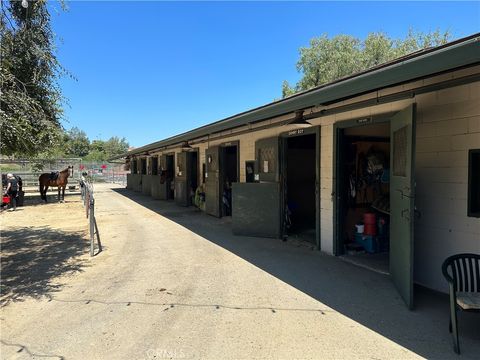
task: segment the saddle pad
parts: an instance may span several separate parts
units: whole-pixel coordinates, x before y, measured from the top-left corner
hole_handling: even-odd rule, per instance
[[[480,292],[457,292],[457,303],[462,309],[467,310],[474,310],[472,309],[480,310]]]

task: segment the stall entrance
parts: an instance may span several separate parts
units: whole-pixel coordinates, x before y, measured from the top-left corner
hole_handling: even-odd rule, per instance
[[[166,200],[173,200],[174,198],[175,167],[175,156],[174,152],[169,154],[162,154],[159,159],[160,161],[160,174],[160,181],[158,193],[157,195],[159,199]]]
[[[319,167],[320,161],[320,127],[308,127],[289,131],[274,137],[260,139],[255,142],[255,172],[253,178],[255,182],[234,184],[234,208],[232,227],[235,234],[250,236],[267,237],[305,241],[315,244],[316,248],[320,249]]]
[[[335,125],[335,141],[336,149],[334,154],[335,174],[334,223],[335,255],[343,255],[347,259],[364,267],[390,274],[391,278],[408,307],[413,308],[413,236],[415,185],[414,170],[415,120],[415,105],[413,104],[388,118],[366,118],[342,122]]]
[[[221,155],[220,170],[222,182],[221,187],[222,200],[221,209],[221,216],[232,216],[232,184],[239,181],[239,160],[238,143],[232,144],[233,143],[228,143],[221,147]]]
[[[284,223],[283,234],[284,239],[291,238],[309,242],[315,244],[317,240],[316,235],[316,229],[317,225],[316,218],[317,211],[316,207],[317,189],[317,135],[315,132],[305,133],[305,129],[300,129],[283,135],[282,149],[283,147],[282,168],[283,212]]]
[[[175,154],[167,154],[166,157],[166,177],[165,181],[166,185],[166,200],[174,200],[175,178]]]
[[[232,215],[232,185],[239,181],[239,141],[222,144],[219,146],[212,146],[206,150],[206,169],[205,186],[206,190],[205,201],[205,206],[207,214],[219,217]]]
[[[338,160],[338,164],[341,176],[337,178],[339,185],[339,194],[341,201],[338,221],[340,232],[337,236],[339,252],[352,261],[369,268],[387,274],[389,273],[389,248],[390,240],[389,236],[390,210],[389,180],[390,166],[390,122],[379,123],[346,128],[341,130],[338,141],[342,144],[342,150]]]
[[[198,150],[183,152],[177,154],[177,164],[175,180],[175,185],[176,189],[175,194],[175,199],[178,204],[184,206],[189,206],[193,204],[195,191],[198,185]]]

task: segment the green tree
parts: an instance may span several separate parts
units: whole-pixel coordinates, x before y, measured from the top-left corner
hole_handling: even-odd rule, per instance
[[[105,161],[117,155],[124,153],[128,150],[129,146],[128,141],[124,138],[120,138],[115,136],[106,141],[100,140],[93,140],[90,146],[90,151],[88,155],[83,160],[95,162]]]
[[[90,142],[85,132],[76,127],[74,127],[65,134],[64,139],[64,145],[66,149],[67,156],[79,157],[83,157],[87,156],[90,150]]]
[[[107,160],[107,159],[106,155],[104,151],[100,151],[96,149],[90,151],[87,156],[86,156],[82,159],[87,162],[101,162]]]
[[[301,91],[307,90],[336,80],[370,68],[422,49],[443,44],[451,40],[451,35],[448,31],[444,32],[437,31],[428,33],[415,32],[411,30],[404,39],[393,39],[383,33],[371,33],[363,40],[347,35],[339,35],[331,38],[325,34],[310,40],[310,46],[299,48],[299,59],[296,65],[297,71],[303,75],[296,85],[292,86],[285,80],[282,84],[282,97],[286,97]]]
[[[64,100],[58,84],[58,78],[66,73],[56,58],[54,36],[50,24],[50,15],[47,8],[46,0],[30,0],[26,1],[1,1],[0,29],[1,45],[0,76],[1,88],[0,111],[0,131],[1,135],[0,152],[5,155],[17,154],[34,155],[56,144],[61,129],[62,107]]]
[[[101,153],[105,153],[105,141],[101,140],[93,140],[90,145],[90,152],[95,151]]]
[[[107,158],[108,159],[126,152],[127,151],[129,147],[129,143],[127,141],[125,137],[121,138],[114,136],[105,142],[105,151]]]

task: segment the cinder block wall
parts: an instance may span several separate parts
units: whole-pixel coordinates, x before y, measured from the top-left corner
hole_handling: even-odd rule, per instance
[[[480,81],[472,84],[454,87],[428,94],[418,96],[416,159],[416,205],[422,216],[415,222],[415,277],[417,282],[438,290],[446,291],[446,284],[441,275],[440,268],[444,259],[450,255],[461,252],[471,252],[480,253],[480,219],[467,216],[468,170],[468,149],[480,148]]]

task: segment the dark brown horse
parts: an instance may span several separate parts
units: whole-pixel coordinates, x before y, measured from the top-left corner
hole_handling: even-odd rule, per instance
[[[160,183],[163,184],[166,182],[164,181],[172,181],[174,177],[173,173],[169,170],[161,170],[160,173]]]
[[[73,166],[68,166],[67,168],[57,173],[44,173],[39,176],[39,186],[41,198],[47,203],[47,191],[49,186],[54,187],[58,187],[58,202],[64,202],[65,190],[68,183],[68,177],[73,175]],[[62,188],[62,197],[60,197],[60,191]]]

